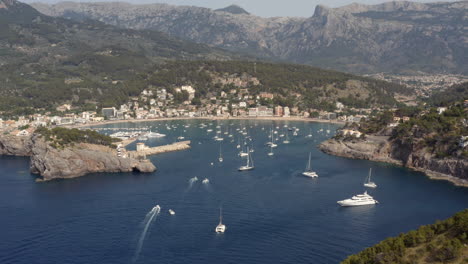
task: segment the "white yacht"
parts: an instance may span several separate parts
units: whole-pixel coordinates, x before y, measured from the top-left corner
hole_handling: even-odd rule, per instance
[[[379,202],[372,198],[373,197],[368,194],[367,195],[367,191],[363,193],[365,194],[360,194],[356,195],[349,199],[347,199],[336,202],[342,206],[354,206],[369,205],[376,204]]]
[[[247,147],[247,162],[245,166],[240,166],[238,170],[240,171],[244,171],[253,170],[254,168],[254,164],[252,159],[250,153],[249,149]]]
[[[150,132],[146,134],[146,137],[151,138],[159,138],[167,136],[164,134],[153,132],[150,130]]]
[[[290,133],[286,132],[286,139],[282,142],[285,144],[289,144],[290,143],[288,134]]]
[[[175,215],[175,211],[171,209],[168,210],[168,211],[170,215]]]
[[[209,183],[209,179],[205,178],[202,182],[204,184],[208,184]]]
[[[306,167],[306,169],[302,174],[305,176],[309,177],[314,178],[318,177],[318,174],[315,172],[311,170],[311,153],[309,153],[309,158],[308,163]]]
[[[371,178],[372,168],[370,168],[368,177],[367,177],[365,182],[364,185],[366,187],[372,188],[376,188],[377,186],[373,181],[372,183]]]
[[[226,227],[222,222],[222,208],[220,208],[220,221],[218,225],[217,225],[215,230],[217,234],[218,233],[224,233],[226,228]]]

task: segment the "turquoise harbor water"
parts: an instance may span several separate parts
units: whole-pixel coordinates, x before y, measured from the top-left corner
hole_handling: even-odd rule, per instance
[[[152,174],[123,173],[119,174],[98,174],[76,179],[36,184],[28,171],[28,158],[0,157],[0,263],[30,264],[68,263],[266,263],[337,263],[348,255],[357,252],[386,238],[450,216],[468,206],[468,189],[454,186],[447,182],[430,180],[422,174],[387,164],[340,158],[321,153],[315,146],[328,137],[326,130],[334,131],[338,126],[316,123],[255,121],[205,121],[196,120],[110,125],[106,127],[140,127],[151,126],[159,132],[167,134],[165,138],[147,140],[146,144],[153,146],[174,142],[180,135],[192,141],[192,149],[150,157],[160,170]],[[371,166],[378,188],[369,192],[381,203],[374,206],[342,208],[336,202],[364,191],[363,182]],[[238,156],[236,128],[246,126],[253,140],[255,171],[238,172],[237,168],[246,162]],[[290,134],[291,143],[286,145],[280,142],[273,157],[266,156],[269,149],[265,146],[271,125],[282,127],[280,133],[285,133],[284,124],[301,128],[297,137]],[[220,143],[212,139],[214,132],[209,133],[199,127],[200,123],[210,124],[209,128],[216,130],[216,124],[233,133],[234,143],[226,139],[221,143],[225,162],[217,162]],[[312,152],[312,166],[320,177],[312,179],[301,176],[306,164],[309,152]],[[218,210],[222,204],[226,234],[218,235],[213,231],[218,223]],[[150,212],[157,203],[162,207],[160,213]],[[211,181],[208,186],[201,183],[205,177]],[[173,217],[167,213],[170,208],[177,212]],[[305,137],[311,129],[313,134],[312,139]],[[196,176],[199,180],[190,184],[189,180]]]

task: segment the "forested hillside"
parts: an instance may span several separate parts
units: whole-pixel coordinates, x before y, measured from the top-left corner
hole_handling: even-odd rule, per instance
[[[368,248],[357,254],[351,256],[342,262],[342,264],[388,264],[392,263],[405,264],[434,263],[467,263],[468,259],[468,209],[466,209],[443,221],[437,221],[435,224],[423,226],[414,231],[391,238],[386,239],[373,247]]]

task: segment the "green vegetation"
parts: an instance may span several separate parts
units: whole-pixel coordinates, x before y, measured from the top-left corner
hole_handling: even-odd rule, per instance
[[[402,86],[343,73],[299,65],[267,63],[256,63],[255,68],[252,61],[177,61],[140,68],[131,66],[132,62],[131,58],[143,58],[128,52],[114,50],[120,56],[112,57],[97,55],[89,55],[78,56],[68,59],[67,63],[77,60],[69,65],[56,66],[55,70],[51,67],[22,66],[21,71],[11,65],[0,69],[0,79],[7,80],[0,85],[0,112],[5,116],[31,112],[35,110],[52,111],[61,104],[67,102],[81,110],[96,110],[96,108],[118,106],[128,101],[130,97],[135,97],[150,86],[164,88],[174,94],[176,103],[186,100],[187,95],[174,93],[173,89],[182,85],[193,85],[197,91],[195,103],[211,94],[218,95],[222,91],[229,93],[230,89],[240,89],[231,83],[223,85],[216,81],[223,78],[258,79],[259,85],[249,82],[245,85],[251,95],[257,95],[261,92],[269,92],[277,95],[273,100],[265,103],[292,107],[297,106],[302,109],[313,108],[331,111],[335,109],[335,104],[338,100],[351,107],[391,106],[397,103],[392,96],[396,93],[410,93]],[[135,72],[125,72],[124,69],[131,69]],[[66,82],[72,77],[77,81]]]
[[[434,108],[421,112],[419,116],[412,118],[408,121],[402,123],[393,130],[392,139],[396,140],[402,144],[409,144],[416,148],[426,148],[438,158],[452,157],[461,158],[468,158],[468,151],[459,146],[460,137],[468,135],[468,128],[466,125],[468,114],[462,103],[457,103],[448,107],[446,111],[441,114]]]
[[[38,127],[35,132],[39,134],[47,141],[51,142],[51,146],[58,148],[62,148],[68,145],[73,145],[77,143],[85,143],[102,145],[106,146],[115,147],[114,143],[121,141],[118,139],[112,138],[108,136],[104,135],[92,130],[88,130],[70,129],[59,127],[49,129],[45,127]]]
[[[434,224],[430,225],[422,226],[415,231],[411,231],[405,234],[401,234],[397,237],[389,238],[372,247],[368,248],[357,254],[348,257],[342,264],[388,264],[392,263],[405,264],[430,263],[467,263],[468,245],[468,209],[466,209],[443,221],[438,221]]]
[[[393,97],[395,93],[410,94],[411,91],[399,85],[344,73],[316,68],[309,66],[278,63],[266,63],[243,61],[176,61],[155,67],[153,72],[149,77],[149,84],[158,87],[172,87],[190,84],[194,86],[201,97],[211,93],[217,94],[221,91],[228,93],[230,89],[238,88],[231,84],[222,84],[214,80],[219,79],[236,78],[247,81],[246,85],[251,95],[257,95],[261,92],[269,92],[279,96],[274,99],[273,103],[285,106],[293,106],[297,100],[297,95],[302,97],[298,106],[304,108],[315,108],[333,111],[336,100],[352,107],[391,106],[397,103]],[[252,82],[254,77],[261,83],[256,85]]]
[[[443,91],[435,93],[427,100],[429,104],[436,106],[445,106],[462,99],[464,100],[468,100],[468,82],[467,82],[459,84],[455,85],[454,85]]]

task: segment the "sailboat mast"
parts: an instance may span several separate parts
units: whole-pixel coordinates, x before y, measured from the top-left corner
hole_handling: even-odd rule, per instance
[[[222,207],[220,207],[220,225],[222,222]]]

